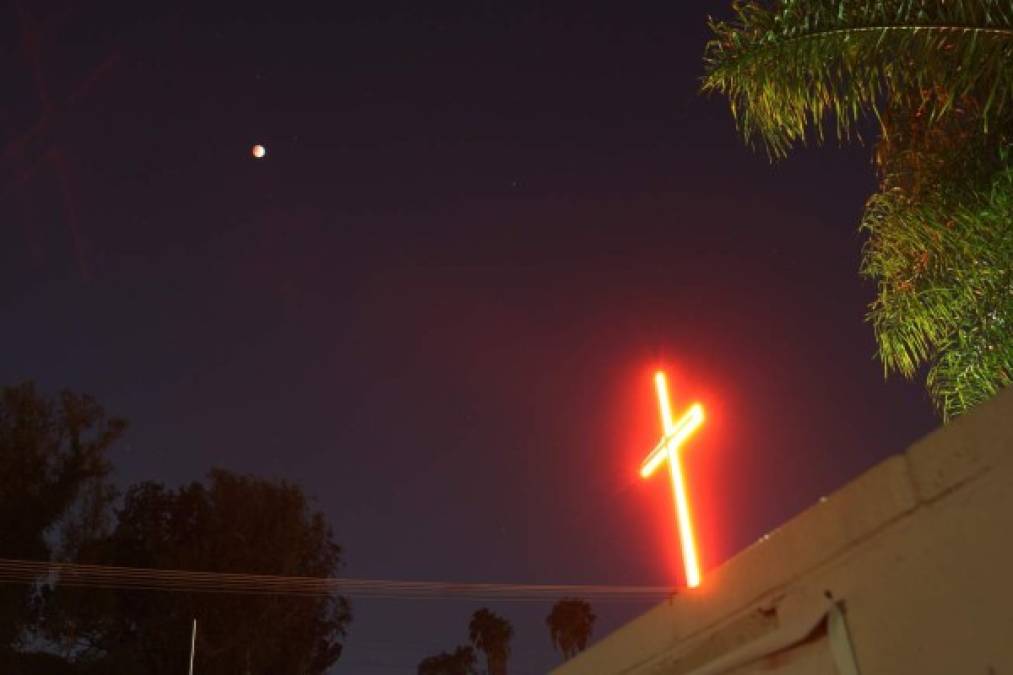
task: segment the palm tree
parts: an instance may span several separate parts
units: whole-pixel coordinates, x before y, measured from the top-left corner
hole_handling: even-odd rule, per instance
[[[507,675],[507,663],[510,653],[510,644],[513,634],[513,628],[509,621],[483,607],[474,613],[469,624],[469,634],[472,644],[486,655],[487,670],[489,675]]]
[[[452,653],[442,652],[438,655],[427,657],[420,662],[417,669],[417,675],[474,675],[476,658],[474,651],[471,646],[460,646]]]
[[[583,600],[572,598],[563,598],[554,605],[546,620],[550,633],[550,638],[553,646],[561,652],[565,660],[570,658],[586,648],[591,635],[596,617],[589,603]]]
[[[704,89],[727,95],[737,124],[748,142],[762,141],[772,158],[782,157],[795,145],[813,137],[820,142],[831,119],[841,141],[859,136],[860,120],[868,114],[879,129],[875,157],[881,189],[869,199],[860,227],[868,235],[860,272],[877,283],[878,292],[869,312],[885,372],[911,377],[925,369],[927,388],[945,420],[957,415],[1013,382],[1013,69],[1013,7],[1008,0],[781,0],[763,3],[751,0],[733,3],[733,22],[710,21],[714,37],[706,46]]]

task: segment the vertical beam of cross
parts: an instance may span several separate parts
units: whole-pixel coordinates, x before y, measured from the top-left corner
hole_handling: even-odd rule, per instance
[[[704,421],[703,407],[698,404],[693,404],[678,421],[673,421],[665,373],[658,371],[655,376],[655,381],[664,436],[644,461],[641,467],[641,476],[646,478],[653,474],[660,464],[667,460],[671,476],[680,543],[687,585],[692,589],[700,584],[700,571],[692,520],[679,450],[682,445]]]

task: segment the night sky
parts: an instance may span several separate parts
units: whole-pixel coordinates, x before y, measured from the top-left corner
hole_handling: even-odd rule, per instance
[[[420,3],[329,3],[330,11],[299,11],[286,2],[265,10],[208,10],[203,3],[23,3],[4,4],[0,17],[0,384],[33,379],[51,393],[65,386],[92,394],[132,426],[113,454],[119,482],[199,480],[213,466],[296,481],[318,500],[346,551],[348,577],[546,583],[668,584],[679,580],[670,488],[664,476],[642,482],[636,470],[660,434],[650,375],[657,366],[668,368],[676,412],[699,399],[709,418],[685,453],[705,569],[716,566],[782,522],[938,424],[920,385],[884,379],[864,311],[875,290],[856,275],[862,239],[855,229],[865,198],[876,188],[868,145],[806,149],[775,165],[742,143],[723,99],[698,96],[707,13],[727,14],[724,2],[594,3],[526,9],[519,3],[474,2],[452,12]],[[411,673],[422,657],[466,642],[471,603],[360,601],[338,673]],[[511,673],[532,675],[557,662],[543,621],[548,605],[491,605],[516,625]],[[645,609],[644,605],[598,605],[598,638]],[[249,154],[256,142],[268,148],[263,160]]]

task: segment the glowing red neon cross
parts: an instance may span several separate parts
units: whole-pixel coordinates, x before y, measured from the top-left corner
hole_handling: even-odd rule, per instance
[[[666,380],[664,373],[660,371],[655,374],[655,380],[663,429],[663,435],[660,441],[643,462],[640,472],[643,478],[647,478],[667,459],[671,474],[680,542],[687,584],[690,588],[697,587],[700,582],[699,565],[691,517],[679,451],[681,446],[704,421],[703,407],[698,404],[693,404],[677,423],[673,421]]]

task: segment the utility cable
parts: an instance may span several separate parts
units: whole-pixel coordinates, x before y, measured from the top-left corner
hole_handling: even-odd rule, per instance
[[[339,595],[355,598],[411,600],[430,600],[525,601],[534,602],[555,601],[563,596],[602,601],[655,601],[671,597],[677,590],[666,586],[583,585],[565,584],[519,584],[338,578],[143,568],[62,562],[52,562],[0,559],[0,583],[38,584],[80,588],[267,595],[305,596],[312,597]]]

